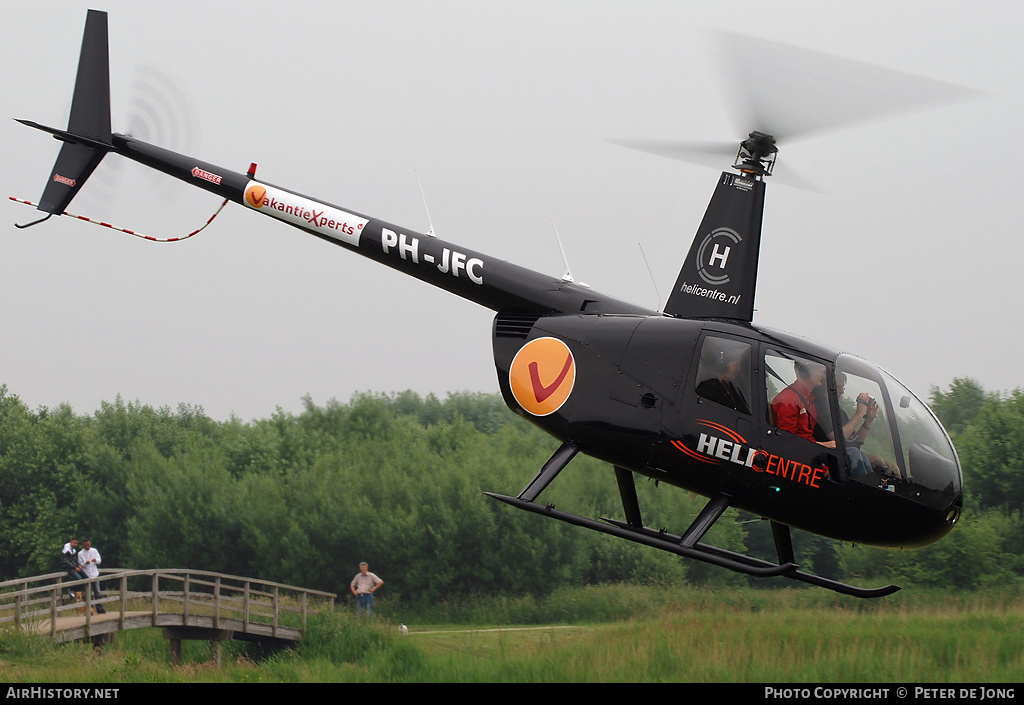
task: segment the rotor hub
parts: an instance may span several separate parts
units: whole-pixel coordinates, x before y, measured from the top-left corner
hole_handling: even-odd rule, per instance
[[[771,175],[777,154],[774,136],[755,131],[749,134],[747,139],[741,142],[738,150],[734,167],[742,172],[758,178]]]

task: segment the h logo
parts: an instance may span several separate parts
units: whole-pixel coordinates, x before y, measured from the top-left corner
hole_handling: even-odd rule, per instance
[[[733,246],[739,246],[742,242],[741,236],[735,231],[727,227],[719,227],[707,234],[698,246],[695,261],[698,275],[706,283],[712,286],[721,286],[729,283],[730,276],[727,270],[727,265]],[[739,255],[741,266],[743,253]],[[712,266],[717,272],[710,271]]]
[[[710,267],[715,265],[716,260],[720,260],[718,267],[724,269],[726,266],[728,258],[731,248],[727,246],[720,252],[718,243],[714,243],[713,250],[708,263]]]

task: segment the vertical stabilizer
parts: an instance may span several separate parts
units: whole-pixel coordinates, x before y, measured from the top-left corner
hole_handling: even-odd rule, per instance
[[[85,28],[68,127],[70,133],[109,143],[111,135],[109,63],[107,13],[89,9]]]
[[[748,322],[752,321],[765,190],[765,181],[750,176],[723,172],[664,310],[669,315],[686,318],[721,318]]]
[[[99,164],[111,144],[110,94],[107,13],[89,9],[82,45],[78,70],[67,131],[50,130],[56,138],[64,142],[41,198],[37,209],[53,214],[61,214]]]

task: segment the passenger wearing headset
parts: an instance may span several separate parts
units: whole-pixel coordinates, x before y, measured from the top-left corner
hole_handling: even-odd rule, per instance
[[[712,361],[710,365],[705,361],[703,368],[711,367],[712,376],[708,376],[696,385],[696,391],[699,396],[745,414],[750,414],[750,406],[742,389],[744,385],[736,383],[745,373],[748,366],[750,349],[748,345],[715,338],[707,338],[704,349],[709,355]],[[712,344],[718,346],[709,349]],[[749,388],[749,381],[745,387]]]

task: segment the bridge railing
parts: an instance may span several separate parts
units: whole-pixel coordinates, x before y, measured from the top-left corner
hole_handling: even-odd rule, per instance
[[[264,633],[268,627],[275,637],[279,627],[285,626],[305,633],[308,612],[326,608],[333,609],[336,594],[251,578],[207,571],[183,569],[161,569],[139,570],[103,569],[98,579],[103,598],[94,600],[90,586],[97,579],[67,580],[67,573],[56,573],[0,582],[0,628],[12,622],[16,627],[37,629],[40,623],[47,621],[51,636],[56,636],[58,618],[76,616],[84,612],[87,625],[91,621],[93,608],[101,604],[106,611],[116,612],[122,623],[131,608],[133,612],[148,611],[152,616],[152,624],[156,627],[158,614],[181,614],[186,624],[190,614],[210,618],[216,629],[230,621],[233,629],[240,626],[243,633],[258,625]],[[76,602],[70,598],[70,591],[81,592],[82,602]]]

